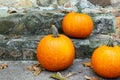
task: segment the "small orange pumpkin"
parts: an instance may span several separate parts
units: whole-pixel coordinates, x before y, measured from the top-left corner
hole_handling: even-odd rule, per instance
[[[66,14],[63,19],[62,24],[62,28],[64,33],[69,36],[71,37],[78,38],[84,38],[88,37],[91,33],[93,29],[93,22],[90,16],[86,14],[83,13],[71,12],[67,14]]]
[[[91,62],[93,70],[99,75],[105,78],[115,78],[120,76],[120,47],[118,46],[117,45],[112,47],[113,46],[103,45],[99,47],[93,52],[91,59]]]
[[[58,71],[63,70],[69,67],[73,62],[75,54],[75,51],[74,46],[71,40],[66,36],[62,34],[58,34],[57,32],[53,32],[55,33],[53,34],[48,35],[41,39],[39,43],[38,42],[37,53],[37,58],[41,65],[46,69],[50,71]],[[56,29],[54,26],[54,30]]]

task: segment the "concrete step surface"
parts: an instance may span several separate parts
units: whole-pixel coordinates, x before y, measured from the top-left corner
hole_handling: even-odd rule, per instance
[[[7,63],[8,65],[8,67],[6,69],[0,70],[0,80],[56,80],[52,78],[50,78],[51,73],[52,74],[55,73],[58,73],[56,72],[42,71],[38,76],[34,76],[32,71],[29,71],[27,68],[27,67],[32,65],[38,63],[38,61],[0,61],[0,65],[3,63]],[[88,80],[84,77],[86,76],[91,77],[95,77],[99,79],[97,80],[120,80],[120,78],[114,79],[105,79],[95,74],[91,68],[89,67],[84,67],[82,63],[88,61],[90,61],[90,59],[75,59],[74,63],[67,69],[63,71],[60,71],[60,72],[63,76],[68,73],[70,72],[73,73],[80,71],[82,72],[80,73],[78,73],[67,78],[66,80]]]

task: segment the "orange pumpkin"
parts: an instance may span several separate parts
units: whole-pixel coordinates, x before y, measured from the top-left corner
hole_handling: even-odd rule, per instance
[[[115,78],[120,76],[120,47],[118,46],[117,45],[112,47],[107,45],[105,45],[98,47],[93,53],[91,58],[91,62],[93,70],[99,75],[105,78]]]
[[[84,38],[88,37],[91,33],[93,29],[93,22],[90,16],[86,14],[74,12],[69,12],[71,13],[66,14],[63,19],[62,24],[62,28],[64,33],[69,36],[71,37],[78,38]]]
[[[73,62],[75,54],[75,51],[74,46],[71,40],[66,36],[62,34],[57,34],[57,36],[52,34],[50,34],[41,39],[39,43],[38,42],[37,53],[37,58],[41,65],[46,69],[50,71],[58,71],[63,70],[69,67]]]

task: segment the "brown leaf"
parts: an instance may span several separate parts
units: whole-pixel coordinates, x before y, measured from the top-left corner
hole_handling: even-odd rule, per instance
[[[42,67],[41,66],[38,62],[38,64],[33,64],[32,66],[28,66],[27,69],[30,71],[35,71],[33,72],[34,76],[38,76],[43,70],[46,70]]]
[[[43,70],[37,70],[36,71],[35,70],[33,74],[35,75],[33,76],[38,76],[41,72]]]
[[[65,77],[67,78],[72,76],[73,74],[70,72],[68,72]]]
[[[89,76],[85,75],[84,77],[88,80],[99,80],[99,78],[91,76]]]
[[[4,69],[2,68],[4,67],[0,66],[0,70]]]
[[[1,65],[4,69],[8,67],[9,66],[5,63],[4,63]]]
[[[6,69],[8,66],[6,63],[4,63],[0,65],[0,70]]]
[[[84,62],[82,63],[84,67],[91,67],[91,62]]]
[[[33,66],[29,66],[28,65],[27,70],[31,71],[35,71],[34,70]]]
[[[33,66],[34,71],[37,71],[41,69],[41,67]]]

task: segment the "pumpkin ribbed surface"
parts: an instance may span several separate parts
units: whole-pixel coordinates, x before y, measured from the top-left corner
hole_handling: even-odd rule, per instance
[[[64,33],[69,36],[71,37],[78,38],[85,38],[89,36],[92,32],[93,28],[93,22],[90,16],[86,14],[73,12],[69,12],[71,13],[66,14],[63,19],[62,24],[62,28]]]
[[[93,52],[91,60],[92,66],[94,71],[99,75],[106,78],[115,78],[120,76],[120,47],[118,46],[110,47],[105,45],[103,46],[98,47],[94,52]]]
[[[38,45],[37,50],[37,58],[41,65],[46,69],[50,71],[56,71],[63,70],[69,67],[73,62],[75,54],[74,46],[72,42],[69,38],[64,35],[60,34],[59,37],[53,37],[53,35],[48,35],[46,36],[42,39],[41,40]]]

